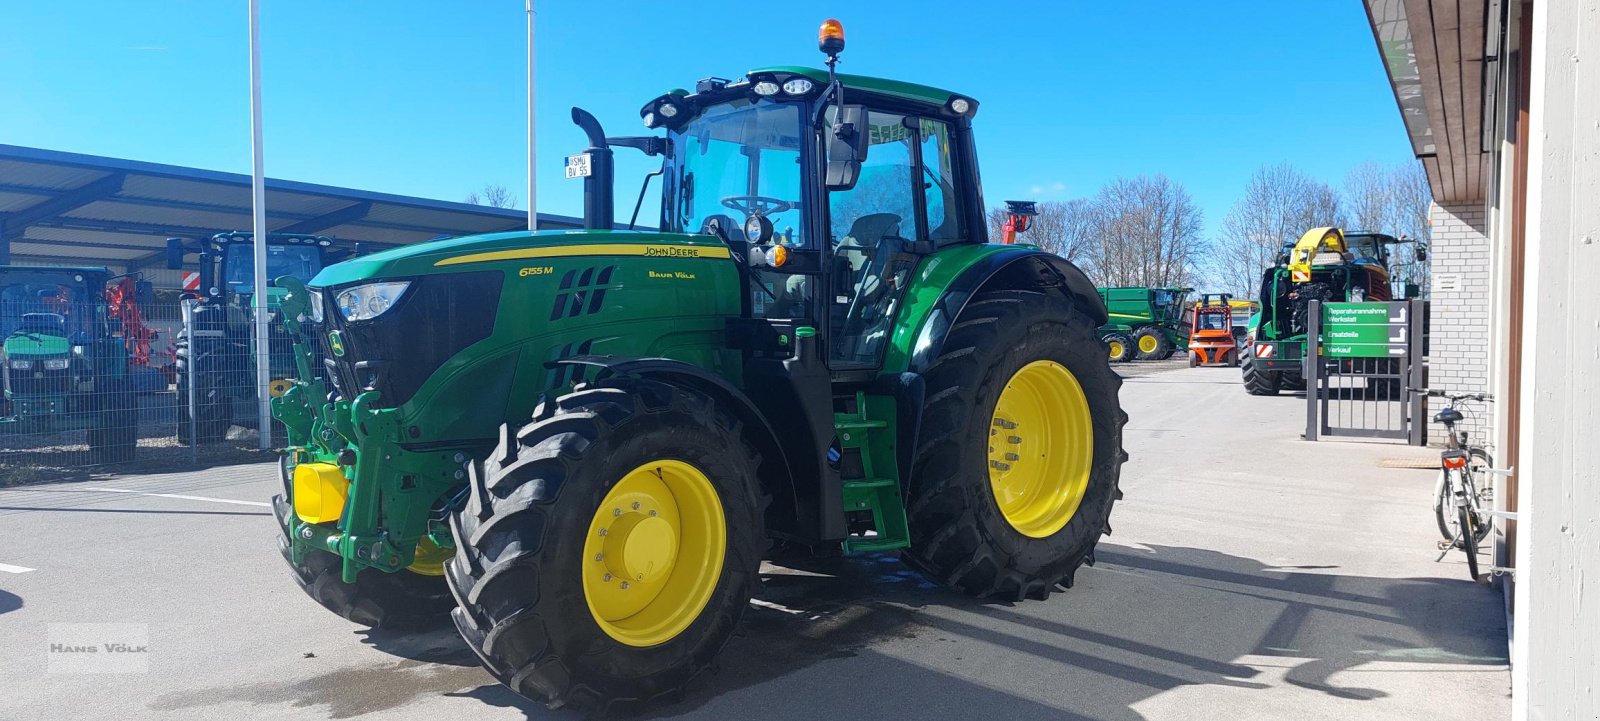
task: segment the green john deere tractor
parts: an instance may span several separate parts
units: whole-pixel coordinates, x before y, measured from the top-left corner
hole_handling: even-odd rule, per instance
[[[0,367],[3,371],[4,400],[0,415],[0,433],[39,433],[86,430],[92,463],[106,463],[132,460],[136,446],[135,400],[127,343],[117,334],[119,322],[109,311],[106,288],[115,278],[107,268],[0,266]]]
[[[1313,300],[1329,302],[1386,301],[1393,299],[1390,278],[1390,249],[1394,244],[1415,242],[1380,233],[1360,232],[1346,233],[1335,227],[1309,229],[1295,244],[1286,244],[1275,265],[1263,271],[1260,289],[1261,309],[1250,318],[1240,356],[1243,385],[1249,395],[1276,395],[1282,390],[1305,391],[1304,365],[1309,317],[1309,303]],[[1405,298],[1418,297],[1417,285],[1406,283]],[[1417,261],[1426,260],[1426,248],[1417,248]],[[1375,388],[1385,394],[1398,393],[1398,388]]]
[[[1131,360],[1164,360],[1179,352],[1186,352],[1190,332],[1185,301],[1192,288],[1101,287],[1097,290],[1108,312],[1108,321],[1097,330],[1112,362],[1125,362]]]
[[[252,302],[254,273],[252,232],[229,232],[195,244],[176,238],[168,239],[167,264],[170,269],[183,268],[186,255],[197,252],[200,274],[200,301],[175,344],[179,409],[175,435],[182,442],[215,443],[224,439],[232,425],[252,427],[258,424]],[[286,233],[269,233],[267,244],[268,278],[290,277],[307,282],[327,265],[366,250],[322,236]],[[269,359],[271,383],[269,394],[285,391],[296,372],[291,341],[280,321],[279,306],[286,290],[269,286]],[[192,423],[188,401],[192,378],[195,397]]]
[[[1108,525],[1124,458],[1118,386],[1094,330],[1107,318],[1091,281],[1063,258],[1026,246],[987,244],[971,125],[978,102],[967,96],[905,82],[835,74],[830,70],[777,66],[661,94],[640,111],[645,125],[663,135],[608,138],[588,112],[572,111],[591,146],[567,165],[585,183],[585,230],[495,233],[396,248],[325,268],[309,285],[283,278],[285,319],[298,342],[299,377],[273,407],[290,434],[284,493],[274,500],[285,555],[308,595],[342,616],[369,626],[404,627],[432,623],[446,612],[487,669],[519,694],[584,709],[671,695],[710,664],[741,621],[770,542],[815,553],[893,552],[934,582],[977,596],[1041,599],[1071,584]],[[614,229],[612,153],[620,145],[663,158],[659,232]]]

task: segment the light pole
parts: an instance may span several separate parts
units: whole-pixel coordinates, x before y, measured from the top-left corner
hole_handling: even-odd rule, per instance
[[[249,0],[249,33],[252,151],[253,157],[252,180],[252,221],[253,275],[252,302],[254,322],[254,349],[258,406],[259,449],[266,450],[271,449],[271,418],[268,388],[270,382],[268,320],[268,299],[266,270],[267,242],[264,184],[259,34],[259,0]]]
[[[527,178],[528,228],[531,232],[537,229],[536,160],[536,149],[535,130],[536,126],[535,103],[535,19],[534,0],[526,0],[527,30],[527,117],[528,139]]]

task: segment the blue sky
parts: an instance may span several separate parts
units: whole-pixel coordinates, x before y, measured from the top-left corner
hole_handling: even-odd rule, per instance
[[[849,36],[842,71],[923,82],[971,95],[982,103],[976,122],[986,199],[1060,199],[1091,194],[1112,177],[1162,172],[1187,186],[1215,229],[1256,166],[1284,161],[1337,186],[1350,167],[1371,159],[1388,165],[1410,160],[1410,150],[1359,0],[1231,2],[1077,2],[759,3],[724,1],[663,3],[604,0],[539,0],[539,190],[541,211],[579,215],[581,184],[562,178],[562,157],[585,145],[567,112],[575,104],[594,112],[612,135],[642,133],[637,108],[663,90],[766,65],[820,63],[814,32],[824,16],[839,16]],[[453,200],[489,182],[509,186],[525,206],[525,38],[523,0],[262,0],[267,174],[273,177]],[[5,0],[0,18],[0,142],[239,172],[250,171],[246,0]],[[619,152],[618,201],[629,208],[648,163],[627,149]]]

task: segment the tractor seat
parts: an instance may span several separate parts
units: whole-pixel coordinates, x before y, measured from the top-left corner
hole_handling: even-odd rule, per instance
[[[1453,408],[1447,407],[1434,416],[1434,421],[1443,424],[1453,424],[1462,421],[1464,418],[1463,414]]]

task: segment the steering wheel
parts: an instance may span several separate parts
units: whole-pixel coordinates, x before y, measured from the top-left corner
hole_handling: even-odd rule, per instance
[[[721,202],[723,206],[742,213],[747,216],[756,215],[771,215],[792,210],[796,203],[772,197],[755,195],[736,195],[722,198]]]

